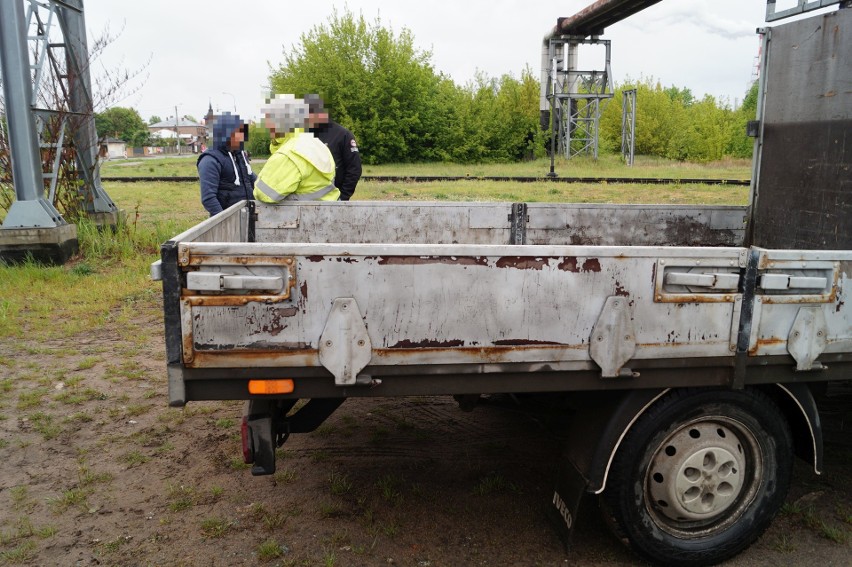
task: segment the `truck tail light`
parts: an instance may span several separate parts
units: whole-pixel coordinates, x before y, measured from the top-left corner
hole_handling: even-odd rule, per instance
[[[254,457],[253,453],[250,429],[248,423],[248,416],[243,415],[241,423],[241,437],[243,457],[246,464],[250,464],[254,462]]]
[[[288,394],[294,392],[294,381],[291,379],[280,379],[278,380],[249,380],[248,385],[249,394]]]

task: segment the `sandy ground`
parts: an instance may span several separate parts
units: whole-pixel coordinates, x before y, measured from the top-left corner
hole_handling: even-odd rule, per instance
[[[349,400],[316,433],[293,436],[280,451],[276,475],[254,478],[240,460],[239,402],[194,403],[183,409],[167,408],[162,325],[157,307],[144,305],[130,329],[105,328],[46,344],[3,340],[0,350],[0,565],[342,565],[409,565],[419,567],[469,565],[635,565],[638,559],[605,529],[592,497],[582,505],[572,551],[567,554],[544,512],[552,492],[558,437],[533,415],[492,402],[464,414],[449,397]],[[805,463],[797,463],[788,503],[764,536],[729,565],[849,565],[852,530],[852,452],[848,440],[850,397],[835,399],[824,418],[829,428],[825,472],[817,477]]]

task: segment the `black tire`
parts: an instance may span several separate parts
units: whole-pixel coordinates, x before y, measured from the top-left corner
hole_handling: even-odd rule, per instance
[[[763,533],[783,503],[790,483],[792,463],[792,438],[783,414],[769,397],[757,390],[702,390],[674,390],[662,398],[637,420],[624,439],[612,464],[601,503],[610,525],[619,537],[627,540],[636,552],[651,562],[692,566],[714,564],[732,557],[746,548]]]

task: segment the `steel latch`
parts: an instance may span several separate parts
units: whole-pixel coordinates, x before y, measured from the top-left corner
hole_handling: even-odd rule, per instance
[[[733,290],[737,289],[739,282],[739,275],[732,273],[707,273],[685,272],[668,272],[665,276],[665,283],[671,285],[679,285],[691,287],[703,287],[716,290],[722,289],[727,290]]]
[[[205,272],[198,271],[187,273],[187,289],[195,291],[251,290],[280,290],[285,282],[281,276],[267,276],[239,275],[215,272]]]
[[[826,288],[829,280],[825,277],[796,276],[792,276],[785,274],[772,274],[764,274],[760,276],[760,280],[759,287],[765,290],[809,289],[817,289],[822,290]]]

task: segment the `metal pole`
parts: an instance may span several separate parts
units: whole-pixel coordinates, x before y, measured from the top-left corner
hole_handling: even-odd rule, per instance
[[[87,195],[85,201],[86,212],[91,215],[98,215],[104,213],[110,215],[117,214],[118,209],[104,189],[100,177],[100,162],[98,158],[98,137],[94,117],[94,98],[92,92],[86,31],[82,0],[67,0],[55,3],[59,22],[65,41],[69,91],[68,109],[73,113],[70,121],[78,168],[78,174],[83,181],[83,188]]]
[[[221,93],[224,94],[228,95],[232,97],[233,103],[234,112],[235,114],[237,113],[237,109],[235,100],[235,96],[231,93],[222,91],[224,92]]]
[[[3,223],[2,228],[25,227],[54,227],[66,224],[60,213],[44,197],[44,186],[39,147],[32,109],[32,87],[29,75],[29,62],[24,19],[23,3],[18,0],[6,0],[2,2],[3,16],[0,20],[0,69],[2,69],[3,89],[6,105],[12,174],[16,197]]]
[[[178,107],[176,104],[175,109],[176,134],[176,145],[177,155],[180,155],[180,143],[179,124],[178,111]]]

